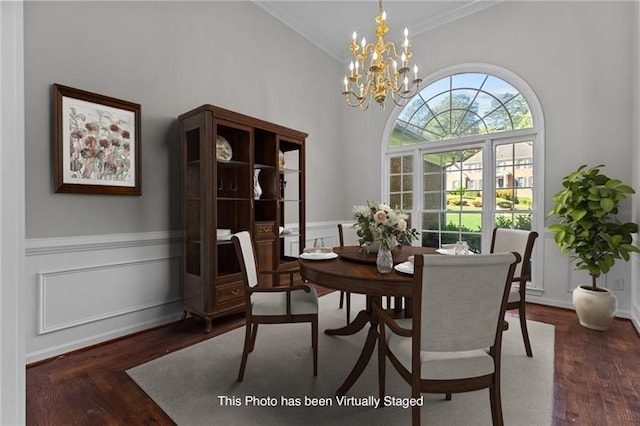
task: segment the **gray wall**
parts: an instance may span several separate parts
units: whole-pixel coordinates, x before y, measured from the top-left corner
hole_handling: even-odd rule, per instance
[[[309,133],[307,149],[307,221],[338,219],[343,208],[341,195],[334,192],[343,182],[341,156],[341,100],[339,96],[340,64],[250,2],[25,2],[26,170],[26,238],[38,238],[106,234],[122,234],[180,229],[180,179],[178,115],[203,104],[209,103]],[[103,196],[53,193],[51,86],[56,83],[142,104],[142,196]]]

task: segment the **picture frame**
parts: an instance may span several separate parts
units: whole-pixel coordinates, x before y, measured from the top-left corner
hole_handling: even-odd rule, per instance
[[[120,195],[141,195],[141,175],[140,158],[141,136],[141,105],[134,103],[54,83],[53,91],[54,189],[56,193],[74,193]]]

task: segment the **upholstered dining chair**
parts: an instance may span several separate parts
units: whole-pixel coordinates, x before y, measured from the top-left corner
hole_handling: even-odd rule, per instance
[[[294,279],[290,279],[290,287],[257,288],[259,273],[275,275],[286,274],[293,274],[297,270],[267,271],[258,272],[257,268],[255,251],[249,232],[243,231],[232,235],[232,241],[239,261],[244,283],[244,294],[246,306],[246,327],[244,345],[240,368],[237,380],[242,382],[249,353],[253,351],[259,324],[269,324],[311,322],[312,332],[313,366],[314,376],[317,376],[318,321],[318,300],[315,288],[304,285],[292,285]]]
[[[340,247],[348,246],[359,245],[359,238],[357,234],[357,230],[353,227],[353,223],[343,223],[337,225],[338,229],[339,241]],[[342,309],[346,300],[346,319],[348,324],[350,322],[350,318],[351,304],[350,305],[351,298],[350,292],[344,291],[340,291],[339,309]]]
[[[448,401],[453,393],[466,392],[489,388],[491,412],[494,425],[503,425],[500,388],[500,362],[504,315],[508,293],[516,265],[521,257],[516,253],[499,253],[469,256],[416,255],[414,259],[413,318],[395,320],[375,302],[373,306],[380,322],[379,345],[379,384],[380,398],[384,398],[385,390],[386,358],[411,387],[411,397],[418,399],[422,393],[443,393]],[[415,404],[412,408],[412,425],[419,426],[421,406]]]
[[[527,356],[532,358],[532,350],[528,333],[526,318],[526,285],[531,276],[531,257],[535,241],[539,234],[534,231],[503,228],[494,228],[493,232],[490,253],[510,251],[516,251],[522,256],[522,262],[516,268],[515,274],[513,280],[515,284],[511,286],[506,310],[518,309],[520,324]]]

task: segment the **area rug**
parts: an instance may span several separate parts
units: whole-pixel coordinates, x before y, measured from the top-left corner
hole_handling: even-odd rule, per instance
[[[341,326],[346,322],[344,309],[338,309],[338,291],[320,298],[319,368],[317,377],[313,377],[310,324],[260,325],[254,350],[249,357],[244,382],[236,382],[244,338],[244,327],[234,330],[128,370],[130,376],[179,426],[202,425],[387,425],[411,424],[411,410],[409,406],[410,388],[388,362],[386,395],[390,396],[376,408],[378,395],[377,351],[362,375],[344,398],[335,397],[335,392],[349,373],[360,353],[366,334],[366,328],[355,335],[338,337],[325,335],[322,330]],[[508,318],[510,326],[503,336],[502,370],[502,403],[505,425],[550,425],[552,410],[554,343],[554,329],[552,325],[529,321],[528,325],[534,358],[526,357],[517,318]],[[446,401],[443,395],[424,395],[424,404],[421,409],[423,425],[491,425],[489,391],[485,390],[453,395],[452,401]],[[352,298],[352,317],[364,304],[364,298],[354,294]]]

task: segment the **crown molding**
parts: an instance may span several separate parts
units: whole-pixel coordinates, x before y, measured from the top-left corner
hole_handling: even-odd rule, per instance
[[[283,2],[270,0],[252,0],[254,4],[292,29],[315,45],[323,51],[341,63],[350,57],[347,49],[342,47],[338,48],[331,46],[327,40],[310,31],[293,16],[285,11],[279,4]],[[411,32],[413,36],[420,34],[481,11],[500,3],[506,0],[474,0],[470,2],[458,2],[454,1],[454,3],[460,3],[459,7],[448,11],[411,24]],[[389,34],[391,39],[400,37],[401,33],[400,30]]]

